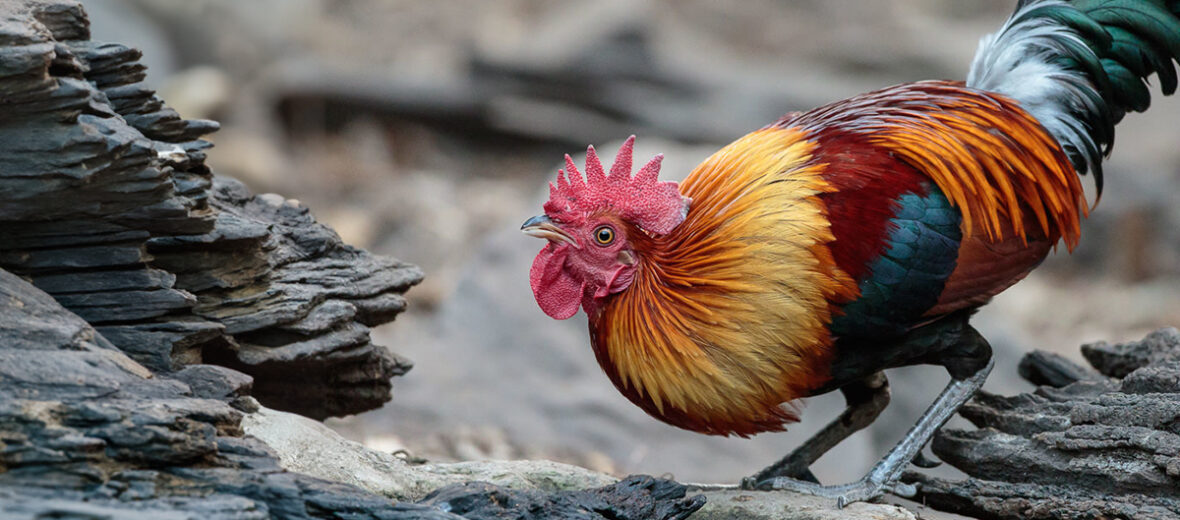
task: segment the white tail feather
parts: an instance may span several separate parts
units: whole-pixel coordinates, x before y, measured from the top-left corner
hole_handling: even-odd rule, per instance
[[[1066,44],[1071,43],[1091,54],[1087,59],[1098,60],[1076,31],[1051,19],[1040,17],[1031,18],[1024,16],[1029,10],[1049,5],[1069,5],[1061,0],[1046,0],[1025,5],[1012,16],[998,32],[982,37],[965,83],[970,87],[1002,94],[1014,99],[1044,126],[1071,156],[1085,160],[1085,165],[1077,165],[1084,171],[1093,169],[1095,161],[1100,160],[1099,147],[1086,123],[1078,118],[1080,114],[1099,114],[1104,108],[1098,105],[1100,98],[1096,88],[1083,72],[1067,68],[1058,57],[1075,55]]]

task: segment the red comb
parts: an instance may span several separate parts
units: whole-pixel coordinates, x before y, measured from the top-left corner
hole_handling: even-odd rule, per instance
[[[657,180],[663,154],[656,155],[632,177],[631,172],[634,135],[623,142],[608,175],[604,169],[592,145],[588,147],[585,167],[586,175],[585,181],[569,156],[565,155],[565,169],[559,171],[556,184],[550,182],[550,199],[543,206],[548,217],[559,222],[571,222],[584,218],[586,214],[604,208],[612,208],[624,219],[647,231],[657,234],[666,234],[683,221],[687,213],[690,199],[681,195],[676,182]]]

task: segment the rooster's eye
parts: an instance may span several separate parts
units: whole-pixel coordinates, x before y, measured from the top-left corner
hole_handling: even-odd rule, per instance
[[[615,237],[614,231],[611,227],[603,225],[595,229],[594,234],[594,238],[599,245],[605,246],[611,244]]]

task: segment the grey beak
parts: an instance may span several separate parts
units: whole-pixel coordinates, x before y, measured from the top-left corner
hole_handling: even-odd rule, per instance
[[[554,243],[561,242],[565,242],[576,248],[580,247],[576,240],[566,232],[554,223],[547,216],[542,214],[531,218],[525,221],[521,228],[522,232],[526,234],[534,237],[546,239]]]
[[[550,224],[553,222],[545,215],[543,214],[532,217],[525,221],[521,228],[521,230],[527,233],[530,228],[537,228],[544,224]]]

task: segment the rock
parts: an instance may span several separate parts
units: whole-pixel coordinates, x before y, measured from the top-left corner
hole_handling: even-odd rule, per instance
[[[445,487],[428,495],[421,503],[445,511],[472,518],[496,518],[511,517],[525,520],[553,518],[619,520],[643,519],[676,520],[687,518],[704,505],[706,499],[701,494],[686,499],[686,487],[672,481],[644,476],[632,476],[611,485],[584,491],[564,491],[548,494],[532,491],[506,491],[485,482],[473,482]]]
[[[215,363],[254,376],[253,395],[271,406],[319,418],[356,413],[378,407],[390,398],[390,378],[405,373],[412,364],[371,343],[368,328],[391,320],[406,307],[403,293],[422,279],[417,267],[348,247],[335,233],[315,221],[306,208],[273,195],[253,196],[237,181],[215,177],[203,161],[210,144],[200,138],[218,128],[214,121],[184,120],[143,84],[145,73],[138,50],[119,44],[90,41],[86,15],[80,3],[70,0],[4,2],[0,14],[0,168],[0,267],[24,277],[99,330],[107,340],[152,370],[171,373],[192,364]]]
[[[363,518],[432,518],[417,509],[408,509],[356,488],[282,470],[273,452],[262,442],[242,435],[241,414],[224,400],[244,388],[245,376],[220,367],[192,366],[179,373],[180,378],[156,375],[121,352],[84,321],[55,302],[51,297],[10,273],[0,269],[0,516],[7,518],[80,517],[157,518],[307,518],[324,516],[329,512]]]
[[[1110,377],[1121,378],[1125,377],[1134,371],[1150,364],[1180,360],[1180,354],[1175,347],[1180,344],[1180,332],[1173,328],[1165,328],[1153,332],[1140,341],[1114,345],[1104,342],[1090,344],[1082,346],[1082,355],[1100,372]]]
[[[461,466],[440,472],[461,486],[438,490],[425,504],[400,504],[358,488],[284,470],[268,446],[242,431],[242,414],[261,411],[253,397],[318,418],[373,408],[389,398],[389,377],[404,373],[412,365],[369,342],[369,327],[390,321],[406,307],[402,294],[422,278],[418,268],[346,246],[333,231],[315,222],[306,207],[275,195],[252,196],[239,182],[215,177],[203,164],[206,143],[198,138],[216,128],[216,123],[183,120],[144,86],[139,52],[123,45],[90,42],[82,5],[71,0],[31,0],[0,5],[0,106],[0,233],[0,267],[0,286],[0,517],[311,518],[457,519],[445,509],[462,509],[467,518],[489,518],[525,512],[539,517],[616,518],[683,518],[702,506],[702,497],[685,498],[684,485],[643,477],[592,490],[551,493],[465,483],[481,471]]]
[[[190,365],[179,371],[175,372],[172,376],[188,385],[193,396],[201,398],[227,400],[248,395],[253,382],[252,378],[242,373],[223,367],[212,365]]]
[[[1105,379],[1100,375],[1095,373],[1090,369],[1076,364],[1059,354],[1043,351],[1034,351],[1025,355],[1018,366],[1018,370],[1021,377],[1035,385],[1041,385],[1055,387],[1063,387],[1075,382],[1091,380],[1100,380]]]
[[[1046,383],[1033,393],[1007,397],[982,393],[959,411],[980,429],[971,431],[942,430],[931,445],[935,454],[972,477],[960,482],[908,473],[905,479],[918,483],[920,499],[931,506],[956,513],[1006,519],[1056,519],[1102,517],[1148,519],[1180,516],[1180,429],[1180,334],[1174,329],[1160,329],[1140,341],[1117,345],[1102,343],[1083,346],[1082,351],[1098,373],[1043,353],[1030,354],[1021,366],[1040,367],[1029,371],[1030,380]]]
[[[240,182],[220,177],[213,180],[211,206],[221,212],[213,230],[209,234],[154,238],[146,244],[158,264],[177,274],[177,285],[196,294],[198,301],[191,311],[196,315],[224,325],[236,345],[206,353],[206,360],[245,372],[256,378],[253,394],[266,404],[319,419],[376,408],[390,399],[390,378],[405,373],[413,365],[370,341],[369,328],[391,320],[406,307],[402,293],[421,280],[422,272],[413,266],[358,250],[343,244],[334,232],[314,220],[305,206],[273,196],[252,196]]]
[[[833,508],[832,500],[817,497],[784,493],[735,490],[706,491],[707,504],[691,519],[696,520],[778,520],[782,519],[831,520],[863,519],[886,520],[916,520],[920,517],[901,506],[863,503],[851,504],[842,509]]]
[[[242,424],[246,433],[263,441],[278,454],[284,468],[354,485],[385,496],[406,501],[420,500],[434,490],[446,485],[475,481],[482,481],[512,489],[552,492],[610,485],[616,480],[608,476],[573,466],[546,461],[498,461],[413,465],[391,454],[371,450],[358,443],[344,439],[321,423],[293,414],[266,409],[244,416]]]
[[[398,503],[356,487],[283,470],[274,451],[257,438],[244,434],[241,411],[229,404],[248,390],[249,377],[222,367],[194,365],[168,375],[156,375],[118,350],[86,323],[27,282],[0,269],[0,443],[0,518],[84,517],[93,518],[261,519],[266,518],[364,518],[396,520],[437,520],[519,518],[636,519],[681,519],[700,508],[705,500],[699,496],[687,497],[685,485],[639,476],[618,483],[596,475],[606,486],[588,490],[512,489],[468,481],[476,475],[496,476],[504,467],[460,465],[438,470],[434,479],[411,475],[402,488],[426,496],[420,504]],[[251,417],[280,417],[278,432],[301,431],[289,425],[316,425],[309,429],[323,437],[292,446],[321,450],[307,457],[338,465],[357,462],[323,450],[348,444],[317,423],[293,414],[259,411]],[[384,464],[359,477],[381,477],[377,469],[401,468],[400,476],[413,473],[405,463],[389,455],[370,453],[367,459]],[[550,486],[579,472],[550,470],[531,473],[531,477]],[[584,486],[594,478],[577,481]]]
[[[608,507],[601,504],[625,497],[639,497],[641,509],[648,507],[644,497],[662,497],[658,509],[643,509],[645,515],[637,518],[682,518],[678,514],[701,507],[693,496],[704,497],[703,507],[690,518],[747,520],[794,519],[870,519],[909,520],[917,517],[900,506],[872,504],[853,504],[842,510],[835,508],[832,500],[781,492],[742,491],[734,489],[699,491],[669,481],[644,477],[630,477],[620,482],[610,476],[574,466],[547,461],[480,461],[453,463],[413,464],[391,454],[375,451],[343,438],[318,422],[293,414],[263,409],[244,416],[242,424],[245,433],[261,440],[275,451],[286,469],[353,485],[394,499],[431,504],[452,503],[450,511],[466,515],[487,511],[488,500],[499,500],[514,517],[533,518],[528,516],[516,516],[528,503],[559,516],[568,500],[576,500],[584,507]],[[618,518],[634,518],[628,507]],[[613,499],[614,494],[630,488],[636,489]],[[596,518],[571,515],[570,518]]]

